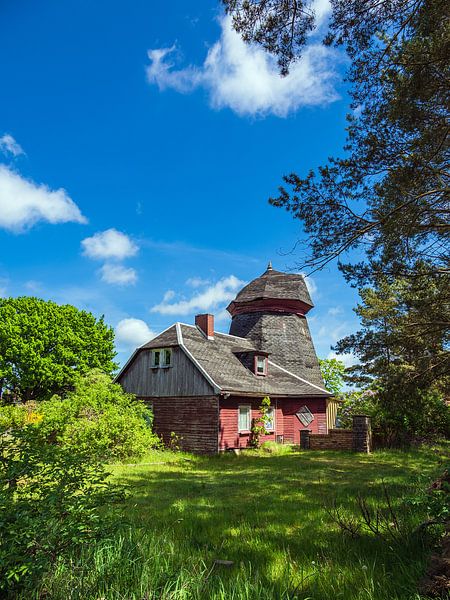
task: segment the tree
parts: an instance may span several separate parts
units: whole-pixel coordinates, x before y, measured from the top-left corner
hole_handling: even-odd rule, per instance
[[[352,352],[358,356],[362,363],[349,368],[347,377],[354,383],[368,387],[371,393],[357,400],[371,403],[379,425],[385,431],[390,443],[403,442],[416,438],[426,438],[436,435],[448,435],[450,431],[449,410],[444,401],[449,389],[448,359],[449,331],[442,328],[441,323],[450,320],[450,305],[442,299],[448,295],[448,289],[442,289],[443,280],[437,276],[397,279],[392,283],[386,278],[380,279],[376,288],[365,288],[360,291],[362,301],[355,310],[361,320],[362,330],[339,341],[335,348],[339,353]],[[423,311],[424,304],[433,308],[433,312]]]
[[[32,297],[20,297],[18,298],[0,299],[0,395],[4,397],[11,395],[23,401],[49,398],[53,393],[63,393],[73,387],[76,378],[94,368],[98,368],[106,373],[110,373],[117,367],[113,361],[115,355],[113,330],[104,323],[103,317],[96,319],[91,313],[80,310],[70,305],[62,305]]]
[[[333,358],[331,359],[319,359],[320,368],[326,389],[334,394],[334,396],[341,396],[344,380],[345,366],[343,362]]]
[[[352,113],[348,116],[347,143],[342,157],[332,158],[315,172],[300,176],[294,173],[285,176],[278,196],[270,199],[272,205],[284,208],[303,222],[308,253],[301,267],[314,271],[336,259],[347,281],[361,290],[364,308],[356,310],[363,319],[363,330],[338,344],[338,350],[355,352],[361,359],[360,375],[378,384],[388,412],[395,398],[397,412],[396,427],[418,429],[411,414],[418,415],[437,394],[448,393],[448,333],[450,322],[448,310],[450,284],[449,203],[449,70],[450,38],[448,31],[450,12],[449,3],[441,0],[331,0],[332,12],[325,44],[345,48],[350,61],[347,77],[350,87]],[[282,76],[287,73],[292,62],[299,59],[314,25],[312,2],[297,0],[224,0],[227,11],[232,15],[234,27],[246,41],[260,44],[277,57]],[[409,416],[400,421],[407,406],[406,398],[413,399]],[[350,260],[356,249],[359,262]]]
[[[450,38],[448,34],[449,5],[443,0],[332,0],[332,15],[325,44],[344,46],[351,60],[348,76],[353,112],[349,117],[348,140],[344,158],[331,158],[329,163],[304,177],[292,174],[285,177],[279,196],[270,200],[273,205],[285,208],[303,221],[311,253],[303,265],[317,269],[355,247],[368,248],[369,268],[342,268],[349,278],[367,276],[374,270],[399,274],[411,274],[418,258],[428,261],[432,270],[448,275],[449,185],[448,157],[449,107],[448,99]],[[306,34],[314,28],[314,14],[311,1],[287,0],[223,0],[227,10],[233,17],[233,24],[245,41],[259,43],[278,58],[282,75],[286,74],[291,63],[299,58],[308,38]]]

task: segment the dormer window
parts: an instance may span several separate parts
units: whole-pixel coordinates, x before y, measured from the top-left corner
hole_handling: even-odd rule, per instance
[[[266,356],[256,355],[255,358],[255,373],[256,375],[265,376],[267,375],[267,364],[268,360]]]
[[[172,366],[172,348],[164,348],[162,349],[155,349],[151,351],[151,368],[164,368]]]

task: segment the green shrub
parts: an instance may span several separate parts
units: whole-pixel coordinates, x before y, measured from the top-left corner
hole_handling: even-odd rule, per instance
[[[109,517],[102,514],[101,508],[124,497],[121,490],[105,481],[108,475],[102,466],[92,458],[92,453],[83,448],[61,446],[43,443],[38,425],[29,424],[22,427],[15,427],[0,436],[0,594],[16,597],[18,592],[34,590],[42,575],[46,573],[55,562],[89,542],[100,539],[108,532],[113,530],[113,512],[108,512]]]
[[[266,453],[273,455],[278,455],[276,456],[290,454],[292,451],[292,445],[286,444],[281,444],[274,441],[265,441],[261,446],[261,450]]]
[[[151,430],[153,415],[143,402],[124,392],[120,385],[113,383],[109,376],[99,371],[94,371],[79,379],[73,391],[68,393],[65,398],[55,396],[39,405],[39,410],[42,415],[42,420],[37,426],[42,438],[47,441],[56,442],[66,449],[75,448],[83,449],[104,459],[122,459],[133,456],[142,456],[151,448],[160,445],[159,439]]]

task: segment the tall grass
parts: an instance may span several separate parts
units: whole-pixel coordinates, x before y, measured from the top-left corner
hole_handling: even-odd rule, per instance
[[[325,509],[331,498],[336,497],[348,515],[356,515],[356,495],[361,492],[371,503],[382,501],[381,481],[388,487],[393,503],[402,514],[405,530],[412,530],[424,515],[402,510],[402,498],[412,490],[420,477],[428,477],[440,464],[440,456],[427,450],[407,453],[387,452],[366,456],[334,452],[296,453],[278,456],[266,454],[235,457],[203,458],[159,452],[147,457],[141,464],[114,467],[114,479],[128,485],[130,493],[124,512],[122,530],[109,540],[88,548],[68,562],[59,562],[34,596],[63,600],[145,600],[155,599],[186,600],[274,600],[418,600],[417,583],[425,568],[429,548],[419,536],[407,536],[398,542],[388,542],[367,533],[353,539],[341,532]],[[216,563],[217,558],[232,561],[231,567]]]

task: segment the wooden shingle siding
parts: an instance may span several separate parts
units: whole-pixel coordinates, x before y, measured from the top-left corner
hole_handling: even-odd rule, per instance
[[[172,347],[172,366],[165,368],[151,368],[151,350],[141,350],[129,366],[121,375],[118,380],[125,391],[144,397],[151,397],[207,396],[214,393],[212,387],[180,347]]]
[[[154,417],[153,429],[163,440],[167,445],[170,441],[172,431],[180,438],[180,445],[182,450],[204,454],[212,454],[218,452],[218,396],[209,396],[207,397],[191,397],[143,398],[146,402],[152,405]]]

